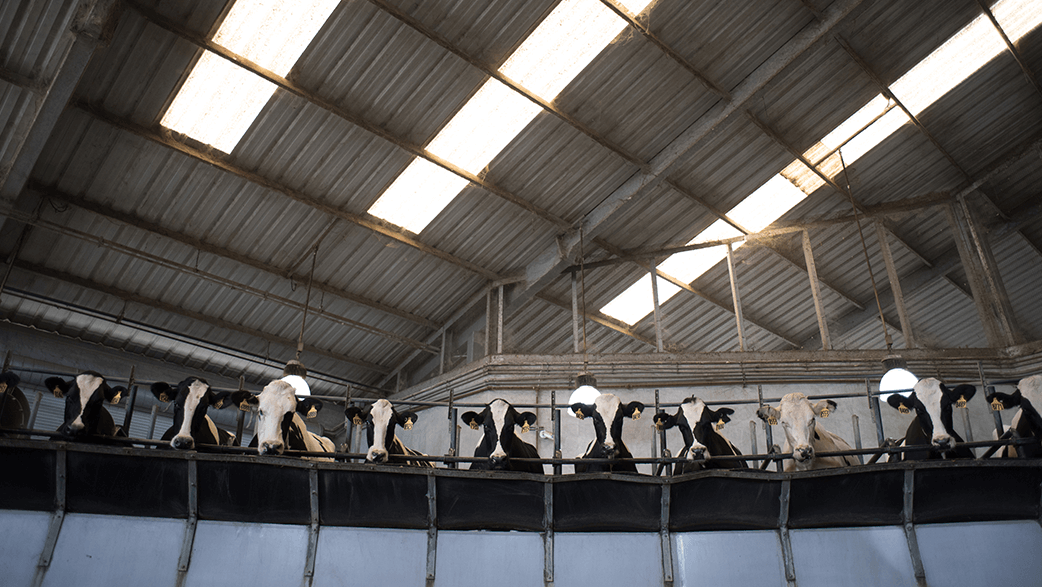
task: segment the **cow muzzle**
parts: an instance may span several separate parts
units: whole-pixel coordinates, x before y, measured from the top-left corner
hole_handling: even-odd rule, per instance
[[[814,455],[814,451],[812,447],[808,446],[804,446],[802,447],[798,447],[794,450],[793,455],[794,459],[799,462],[805,462],[813,459]]]
[[[174,437],[171,442],[171,446],[175,449],[184,450],[190,450],[194,448],[194,439],[190,436],[179,436]]]
[[[688,459],[694,461],[701,461],[705,459],[705,447],[692,447],[689,452]]]
[[[495,454],[489,457],[490,468],[494,470],[498,470],[505,469],[507,465],[508,457],[504,454],[501,455]]]
[[[938,449],[943,452],[945,452],[953,450],[955,442],[951,436],[946,435],[944,436],[937,436],[932,439],[932,444]]]
[[[71,437],[81,436],[85,434],[86,427],[78,421],[71,423],[65,423],[59,428],[59,432],[64,436]]]
[[[386,450],[378,449],[371,449],[367,455],[367,460],[373,463],[380,464],[388,462],[388,454]]]
[[[277,442],[265,441],[260,444],[259,455],[278,455],[283,453],[283,442]]]

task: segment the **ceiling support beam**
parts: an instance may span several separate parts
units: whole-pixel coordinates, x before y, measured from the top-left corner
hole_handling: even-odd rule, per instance
[[[297,341],[189,310],[177,305],[161,302],[115,287],[94,282],[90,280],[20,260],[15,263],[16,268],[33,274],[105,294],[121,300],[129,304],[136,304],[193,320],[227,330],[247,335],[266,342],[286,346],[285,356],[293,357]],[[388,372],[387,367],[327,350],[309,346],[307,352],[350,364],[380,374]]]
[[[890,245],[887,239],[887,234],[881,222],[875,221],[875,227],[877,239],[884,261],[893,298],[901,326],[901,331],[904,338],[905,348],[913,348],[917,346],[911,322],[906,309],[898,272],[893,257]]]
[[[1042,88],[1035,74],[1029,66],[1021,53],[1017,48],[1010,40],[990,9],[982,0],[976,0],[986,18],[987,17],[1003,40],[1008,50],[1022,71],[1025,77],[1041,98],[1042,96]]]
[[[62,192],[53,186],[44,186],[31,181],[28,189],[42,197],[80,208],[111,221],[120,223],[155,234],[193,248],[197,251],[203,252],[236,262],[273,275],[300,283],[309,282],[306,274],[278,268],[268,263],[188,235],[180,231],[172,230],[161,225],[88,199],[82,195],[78,196]],[[413,323],[431,329],[438,329],[441,325],[425,318],[389,305],[340,289],[328,284],[315,281],[313,285],[314,289]]]
[[[682,132],[653,159],[646,168],[636,173],[616,189],[581,220],[581,229],[572,229],[549,247],[525,268],[525,282],[514,288],[508,310],[511,314],[552,282],[571,261],[581,231],[586,236],[596,236],[616,213],[632,201],[641,197],[659,185],[679,159],[707,137],[801,55],[827,34],[860,4],[862,0],[837,0],[823,13],[824,21],[806,27],[790,40],[735,88],[730,101],[721,100],[696,122]]]
[[[810,283],[815,310],[819,328],[819,332],[822,342],[822,350],[832,350],[832,345],[828,323],[820,293],[820,289],[815,260],[813,253],[809,231],[802,231],[802,247],[804,254],[807,267],[807,272]]]

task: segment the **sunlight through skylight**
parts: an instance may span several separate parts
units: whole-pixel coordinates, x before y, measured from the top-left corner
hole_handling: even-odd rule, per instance
[[[469,181],[425,159],[417,158],[408,167],[381,196],[369,210],[370,214],[413,232],[418,233],[433,220],[448,203],[459,194]]]
[[[231,152],[241,139],[275,91],[275,85],[208,51],[204,52],[161,121],[162,125],[225,152]],[[214,38],[215,43],[281,76],[286,75],[338,4],[340,0],[238,0],[228,14]]]

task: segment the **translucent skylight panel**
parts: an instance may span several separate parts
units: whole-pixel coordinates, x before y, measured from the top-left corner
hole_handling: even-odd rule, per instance
[[[490,78],[437,135],[427,147],[429,152],[473,174],[477,174],[512,140],[532,121],[541,110],[539,106],[495,79]]]
[[[1015,43],[1022,37],[1042,24],[1042,4],[1036,0],[1003,0],[992,6],[992,12],[1009,39]]]
[[[649,272],[599,311],[626,324],[633,325],[654,311],[654,307],[651,286],[651,275]],[[669,282],[658,278],[659,299],[661,304],[679,292],[680,288]]]
[[[836,148],[848,141],[855,133],[866,126],[885,111],[889,102],[886,97],[880,94],[823,138],[819,141],[831,150]]]
[[[204,52],[161,121],[162,125],[226,152],[231,152],[241,139],[275,91],[275,85],[208,51]],[[214,38],[215,43],[279,75],[285,76],[337,5],[340,0],[237,0]]]
[[[233,150],[276,89],[276,85],[206,50],[160,122],[163,126],[184,134],[227,153]]]
[[[468,180],[444,169],[422,158],[416,158],[381,196],[370,209],[369,213],[417,234],[431,222],[468,183]]]
[[[751,232],[759,232],[768,226],[805,198],[807,195],[782,175],[776,175],[729,211],[726,215],[738,224]]]

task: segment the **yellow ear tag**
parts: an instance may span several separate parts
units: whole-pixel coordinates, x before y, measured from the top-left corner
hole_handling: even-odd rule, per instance
[[[656,430],[661,431],[664,429],[663,426],[663,422],[660,420],[654,422],[654,426]]]
[[[316,417],[317,415],[317,410],[315,406],[312,406],[307,413],[306,418],[308,419],[312,419]]]
[[[1000,411],[1004,410],[1004,406],[1000,400],[996,396],[990,404],[992,411]]]
[[[0,395],[1,395],[6,392],[7,386],[7,384],[5,383],[0,383]]]
[[[167,393],[165,392],[164,392],[160,394],[159,399],[160,401],[165,403],[170,401],[170,399]]]
[[[118,404],[121,398],[121,392],[115,395],[111,401],[111,405],[113,405]]]
[[[478,425],[476,421],[477,420],[472,420],[469,424],[469,425],[472,430],[476,430],[478,429]]]
[[[821,410],[821,414],[820,414],[822,418],[828,418],[830,414],[830,412],[829,408],[825,408]]]
[[[898,411],[903,414],[907,414],[911,412],[910,411],[908,407],[901,403],[898,407]]]
[[[574,411],[577,418],[577,419],[582,420],[586,417],[585,416],[580,408]]]
[[[526,433],[530,431],[530,427],[529,422],[528,424],[526,420],[523,425],[521,429],[522,433]]]
[[[61,398],[63,394],[58,386],[56,386],[53,390],[53,396],[57,398]]]
[[[723,419],[722,418],[716,422],[715,429],[718,430],[722,430],[724,427],[725,423]]]
[[[240,402],[238,407],[241,411],[245,411],[247,412],[251,410],[250,404],[249,404],[247,400],[244,400]]]
[[[363,422],[359,415],[355,415],[352,419],[352,423],[356,426],[360,426],[364,423]]]
[[[631,417],[632,419],[636,420],[640,419],[640,415],[641,413],[639,409],[635,409]]]
[[[956,407],[959,408],[966,408],[967,404],[967,401],[964,396],[960,396],[960,397],[955,403]]]
[[[221,399],[215,404],[214,405],[215,408],[218,409],[222,408],[224,404],[225,399]]]
[[[411,430],[413,426],[413,421],[410,417],[408,420],[407,418],[404,424],[403,427],[406,430]]]
[[[769,425],[777,425],[777,419],[775,416],[771,415],[772,416],[768,416],[768,420],[767,420]]]

